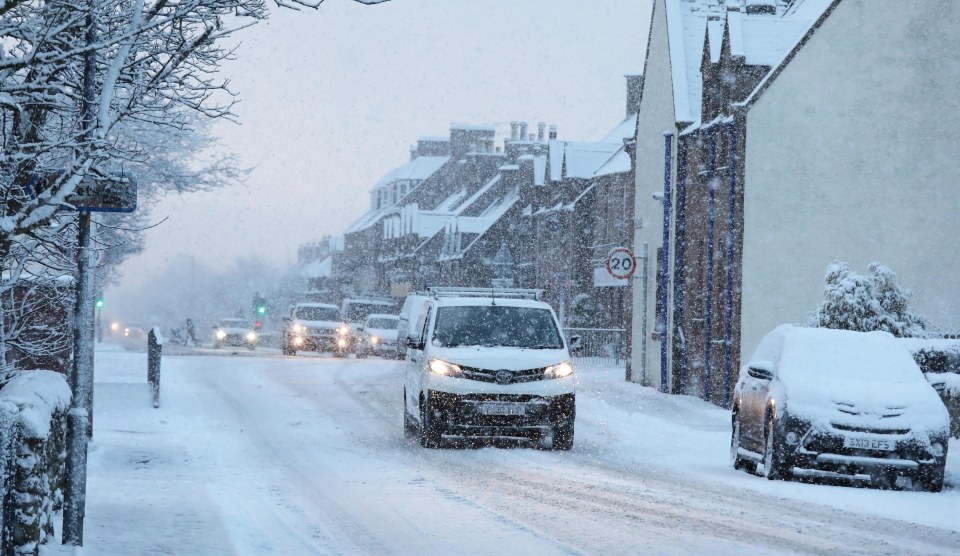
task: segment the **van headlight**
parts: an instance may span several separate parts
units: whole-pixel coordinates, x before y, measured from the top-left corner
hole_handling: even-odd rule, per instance
[[[545,378],[563,378],[573,374],[573,368],[571,362],[566,361],[544,368],[544,374]]]
[[[221,340],[225,338],[226,338],[227,334],[224,330],[220,329],[222,330],[217,330],[216,334],[216,338]]]
[[[450,376],[456,376],[460,374],[462,370],[458,365],[452,364],[439,359],[432,359],[429,364],[428,367],[431,372],[439,375]]]
[[[255,342],[257,338],[255,333],[253,332],[249,332],[246,334],[246,338],[248,342]]]
[[[349,333],[350,329],[348,326],[341,326],[336,329],[337,333],[341,335],[345,335]]]
[[[304,327],[299,324],[294,324],[292,328],[294,333],[300,333],[305,332],[305,327]]]
[[[369,340],[369,341],[372,345],[376,345],[379,341],[379,338],[376,336],[371,336]]]

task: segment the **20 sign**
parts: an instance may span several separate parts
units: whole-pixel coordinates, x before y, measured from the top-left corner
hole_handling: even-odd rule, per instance
[[[609,274],[617,279],[628,279],[634,274],[636,267],[636,260],[633,254],[629,249],[622,247],[618,247],[611,250],[608,254],[606,261],[606,268]]]

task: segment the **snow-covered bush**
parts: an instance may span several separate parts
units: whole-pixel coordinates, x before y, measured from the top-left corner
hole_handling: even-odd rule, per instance
[[[40,546],[54,535],[54,514],[62,508],[66,445],[66,415],[70,401],[70,390],[62,374],[51,371],[39,370],[19,373],[8,380],[0,390],[0,472],[3,507],[0,516],[4,554],[37,555]]]
[[[911,292],[900,286],[895,273],[887,267],[875,262],[869,265],[870,275],[861,275],[855,272],[844,262],[834,262],[827,268],[823,300],[807,324],[811,326],[856,331],[887,331],[897,337],[927,337],[926,322],[923,317],[909,312],[908,308]]]

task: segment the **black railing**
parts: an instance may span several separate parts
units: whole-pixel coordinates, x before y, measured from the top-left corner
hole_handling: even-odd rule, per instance
[[[626,333],[624,329],[572,328],[564,328],[563,332],[568,341],[575,336],[579,336],[581,340],[581,348],[572,353],[574,360],[579,363],[597,366],[620,366],[625,364],[626,358]]]

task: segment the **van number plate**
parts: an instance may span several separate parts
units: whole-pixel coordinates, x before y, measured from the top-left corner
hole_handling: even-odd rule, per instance
[[[479,408],[480,412],[485,415],[512,416],[521,416],[525,415],[525,405],[506,403],[480,403]]]
[[[886,439],[873,439],[864,437],[846,436],[844,439],[844,447],[849,448],[879,451],[893,451],[895,447],[893,441]]]

